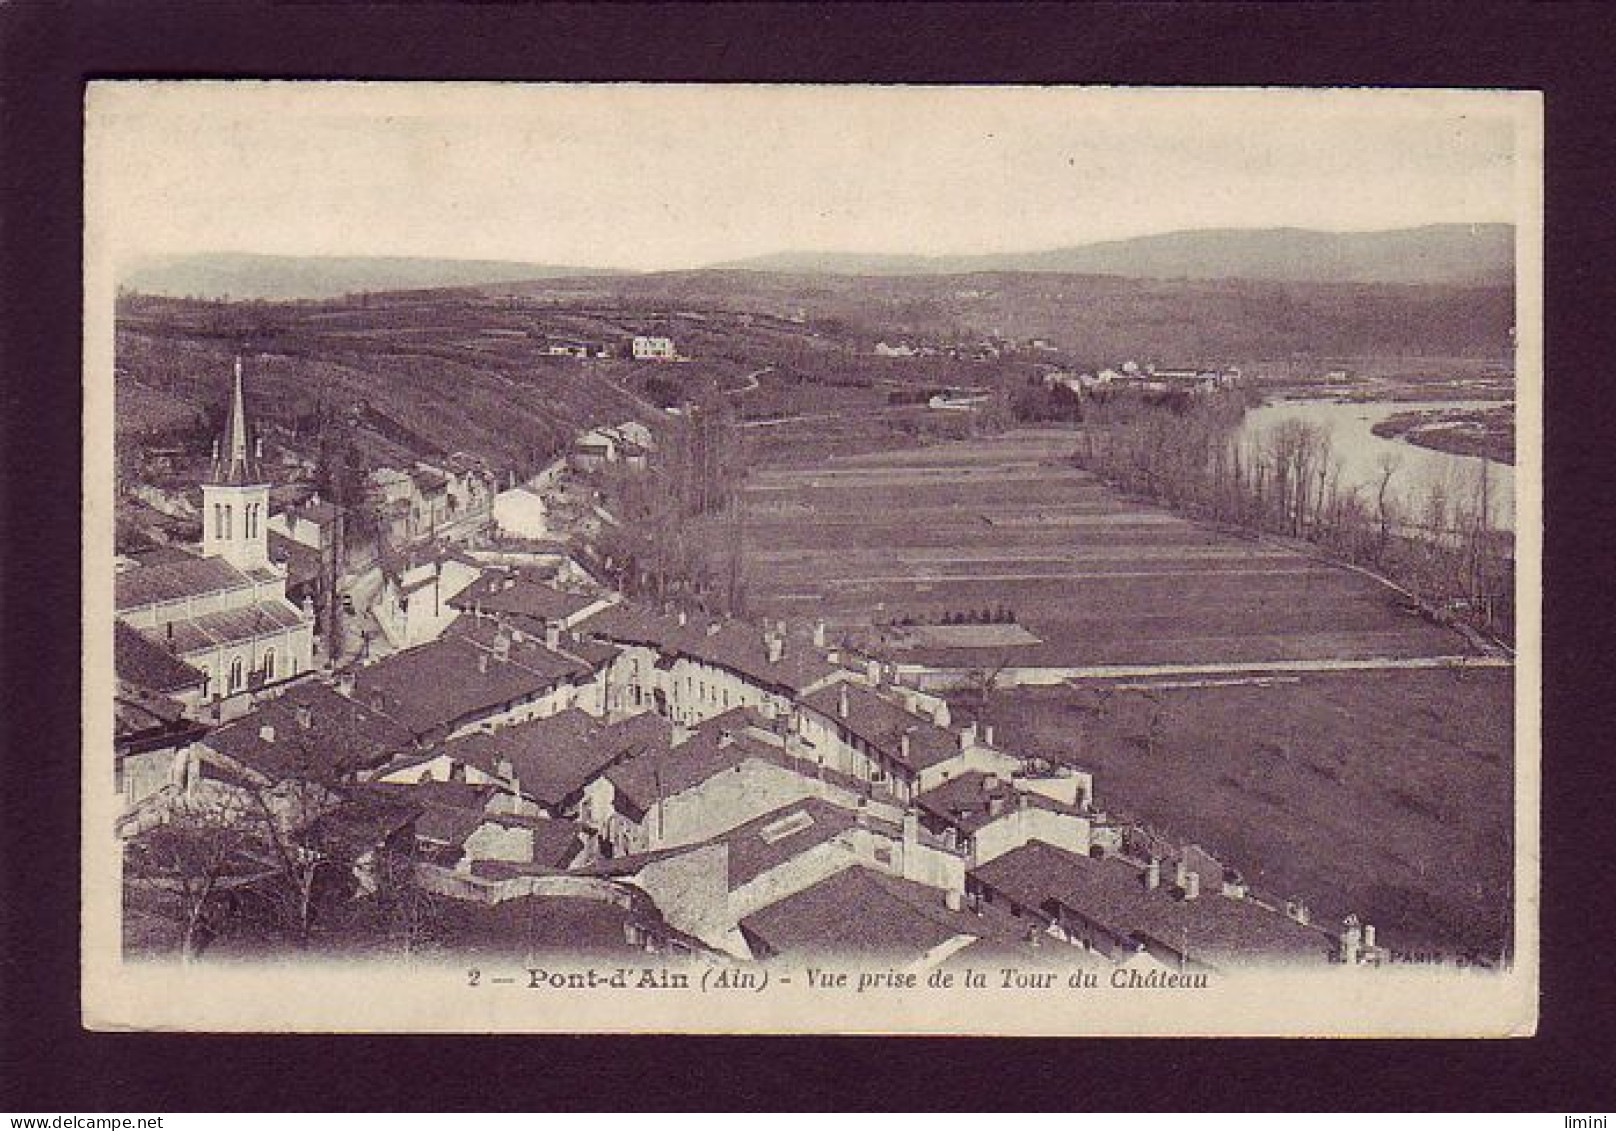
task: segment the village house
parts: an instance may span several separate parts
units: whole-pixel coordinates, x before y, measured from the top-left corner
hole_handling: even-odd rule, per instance
[[[1023,925],[994,909],[986,914],[970,912],[948,893],[862,865],[854,865],[748,915],[738,925],[751,956],[760,961],[780,960],[792,962],[858,959],[882,962],[909,970],[926,970],[988,943],[997,957],[1014,957],[1021,966],[1038,953],[1027,941]]]
[[[1122,963],[1144,954],[1167,967],[1221,970],[1279,962],[1324,964],[1336,955],[1340,945],[1329,933],[1243,899],[1201,889],[1198,873],[1180,871],[1165,883],[1159,861],[1141,868],[1118,857],[1097,859],[1037,840],[972,869],[967,878],[969,894],[983,902],[1008,908],[1012,915],[1038,924],[1047,934]]]
[[[751,707],[767,718],[786,717],[798,696],[846,674],[845,670],[827,660],[821,633],[817,642],[793,638],[783,627],[705,620],[682,612],[670,616],[619,603],[581,620],[575,628],[580,635],[611,643],[621,650],[610,677],[610,710],[635,711],[651,707],[682,725],[694,725],[739,707]]]
[[[332,552],[335,540],[335,529],[339,512],[334,505],[321,499],[317,491],[305,502],[288,506],[268,518],[268,528],[272,534],[278,534],[318,553],[325,554]]]
[[[551,715],[575,706],[597,715],[603,712],[604,674],[581,659],[548,649],[542,641],[490,621],[458,620],[434,642],[409,648],[351,671],[358,699],[403,724],[422,742],[436,741],[470,731],[484,725],[498,725]]]
[[[631,353],[634,360],[641,361],[672,361],[678,358],[674,343],[671,338],[663,336],[635,335],[631,343]]]
[[[548,506],[543,495],[526,487],[519,486],[500,491],[492,502],[492,517],[499,534],[511,538],[540,541],[549,535]]]
[[[478,785],[460,781],[427,779],[408,785],[375,783],[371,788],[406,800],[421,808],[415,827],[418,859],[466,873],[489,861],[562,871],[578,859],[585,847],[575,822],[541,816],[534,812],[515,810],[508,805],[509,796],[493,785]]]
[[[744,958],[754,957],[740,926],[748,916],[859,864],[934,889],[939,900],[961,906],[964,889],[964,860],[928,837],[912,817],[894,824],[878,819],[865,810],[844,808],[811,796],[763,814],[706,842],[602,860],[583,869],[587,874],[619,877],[649,894],[670,923],[716,949]]]
[[[200,556],[183,555],[120,572],[115,576],[115,606],[118,619],[202,673],[205,681],[197,700],[207,700],[216,717],[230,717],[248,709],[255,698],[313,667],[313,611],[307,603],[301,608],[286,599],[286,572],[271,560],[268,547],[269,485],[261,473],[256,444],[250,443],[239,358],[223,443],[217,443],[208,480],[202,484],[203,536]]]
[[[453,549],[429,554],[389,553],[381,558],[382,586],[370,610],[388,643],[396,650],[434,641],[459,615],[460,611],[452,601],[483,574],[483,566],[462,552]]]
[[[649,455],[656,450],[654,439],[648,427],[635,420],[618,425],[591,428],[577,437],[570,449],[569,463],[575,470],[589,472],[611,465],[621,465],[632,471],[645,470],[649,465]]]
[[[822,793],[823,786],[789,766],[782,752],[745,733],[703,728],[681,744],[651,751],[613,766],[586,791],[581,820],[600,835],[615,856],[710,840],[777,808]]]
[[[379,468],[370,473],[367,504],[377,516],[384,544],[395,548],[438,538],[462,540],[486,528],[493,516],[493,504],[497,479],[482,459],[459,452],[445,461],[445,467],[419,461],[410,469]]]
[[[206,726],[187,717],[182,704],[169,697],[118,679],[114,702],[114,763],[113,786],[118,803],[118,833],[123,836],[133,835],[161,821],[169,803],[188,789],[192,762],[191,745],[206,733]]]
[[[446,477],[449,500],[449,529],[444,532],[445,536],[458,540],[487,526],[492,517],[498,477],[486,461],[480,457],[462,452],[456,452],[445,459],[442,470]]]
[[[933,718],[917,716],[870,685],[846,678],[799,697],[797,740],[818,763],[849,777],[868,782],[872,788],[907,806],[924,788],[922,776],[927,775],[927,782],[941,777],[943,767],[961,757],[963,739]]]
[[[251,787],[265,787],[289,780],[314,782],[329,786],[356,781],[415,747],[413,736],[405,727],[319,679],[304,678],[278,697],[260,704],[252,712],[213,730],[194,745],[195,772],[200,778],[238,783]]]
[[[548,630],[572,630],[595,614],[608,608],[619,600],[614,596],[592,596],[565,591],[534,577],[531,572],[508,568],[489,570],[450,600],[453,607],[476,618],[497,620],[541,636]]]
[[[1015,778],[972,770],[918,795],[916,802],[922,824],[949,845],[961,849],[971,867],[980,866],[1036,839],[1081,855],[1090,852],[1090,822],[1084,810],[1023,787]]]

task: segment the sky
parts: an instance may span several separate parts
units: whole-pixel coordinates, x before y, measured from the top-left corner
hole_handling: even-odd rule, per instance
[[[936,255],[1035,250],[1184,229],[1294,226],[1340,231],[1513,220],[1529,161],[1518,130],[1538,104],[1525,95],[1396,91],[1167,90],[1074,88],[710,87],[200,82],[94,84],[88,102],[86,196],[90,224],[118,260],[145,254],[231,251],[294,255],[387,255],[500,260],[633,270],[687,268],[783,250]]]

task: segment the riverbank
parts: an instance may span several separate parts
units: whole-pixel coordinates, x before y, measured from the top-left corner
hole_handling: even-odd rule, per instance
[[[1398,412],[1374,423],[1370,431],[1381,438],[1399,440],[1421,447],[1449,454],[1484,458],[1506,464],[1513,464],[1515,456],[1515,412],[1513,403],[1489,408],[1451,408]]]

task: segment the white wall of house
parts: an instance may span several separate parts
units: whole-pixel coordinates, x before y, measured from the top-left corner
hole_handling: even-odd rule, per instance
[[[547,504],[541,495],[522,487],[516,487],[500,492],[493,500],[493,517],[501,533],[515,537],[538,540],[547,537],[549,533]]]
[[[918,775],[918,787],[921,792],[926,792],[950,780],[972,772],[1001,775],[1007,778],[1022,767],[1019,760],[999,750],[971,741],[968,737],[962,741],[960,752],[953,757],[922,769]]]
[[[496,821],[488,821],[481,825],[466,839],[458,866],[467,870],[477,861],[490,860],[517,863],[530,863],[533,859],[533,829],[517,826],[509,826]]]
[[[371,611],[392,647],[401,649],[436,640],[459,615],[459,611],[449,604],[450,600],[464,590],[481,576],[480,568],[452,558],[417,565],[386,581],[379,600]]]
[[[1087,855],[1090,847],[1090,824],[1088,819],[1035,806],[1011,807],[1000,818],[978,829],[972,837],[972,867],[978,867],[1027,844],[1035,838],[1080,855]]]

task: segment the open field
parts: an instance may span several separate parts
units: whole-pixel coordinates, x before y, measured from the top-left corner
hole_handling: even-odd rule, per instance
[[[1199,843],[1242,874],[1259,894],[1306,899],[1317,921],[1335,924],[1354,911],[1379,928],[1386,946],[1432,948],[1496,959],[1508,942],[1513,848],[1512,670],[1492,669],[1307,675],[1234,685],[1098,692],[1095,687],[1006,691],[994,695],[989,711],[1008,747],[1070,760],[1094,772],[1099,806],[1155,826],[1178,841]],[[1158,715],[1154,744],[1149,737],[1152,715]]]
[[[1075,433],[1050,428],[754,471],[746,485],[746,561],[749,601],[754,612],[788,618],[821,617],[844,629],[908,620],[926,624],[1008,610],[1039,642],[979,648],[937,647],[921,642],[895,658],[947,667],[1118,665],[1428,657],[1465,653],[1463,637],[1399,611],[1395,593],[1369,577],[1272,544],[1211,528],[1122,497],[1067,461],[1079,440]]]

